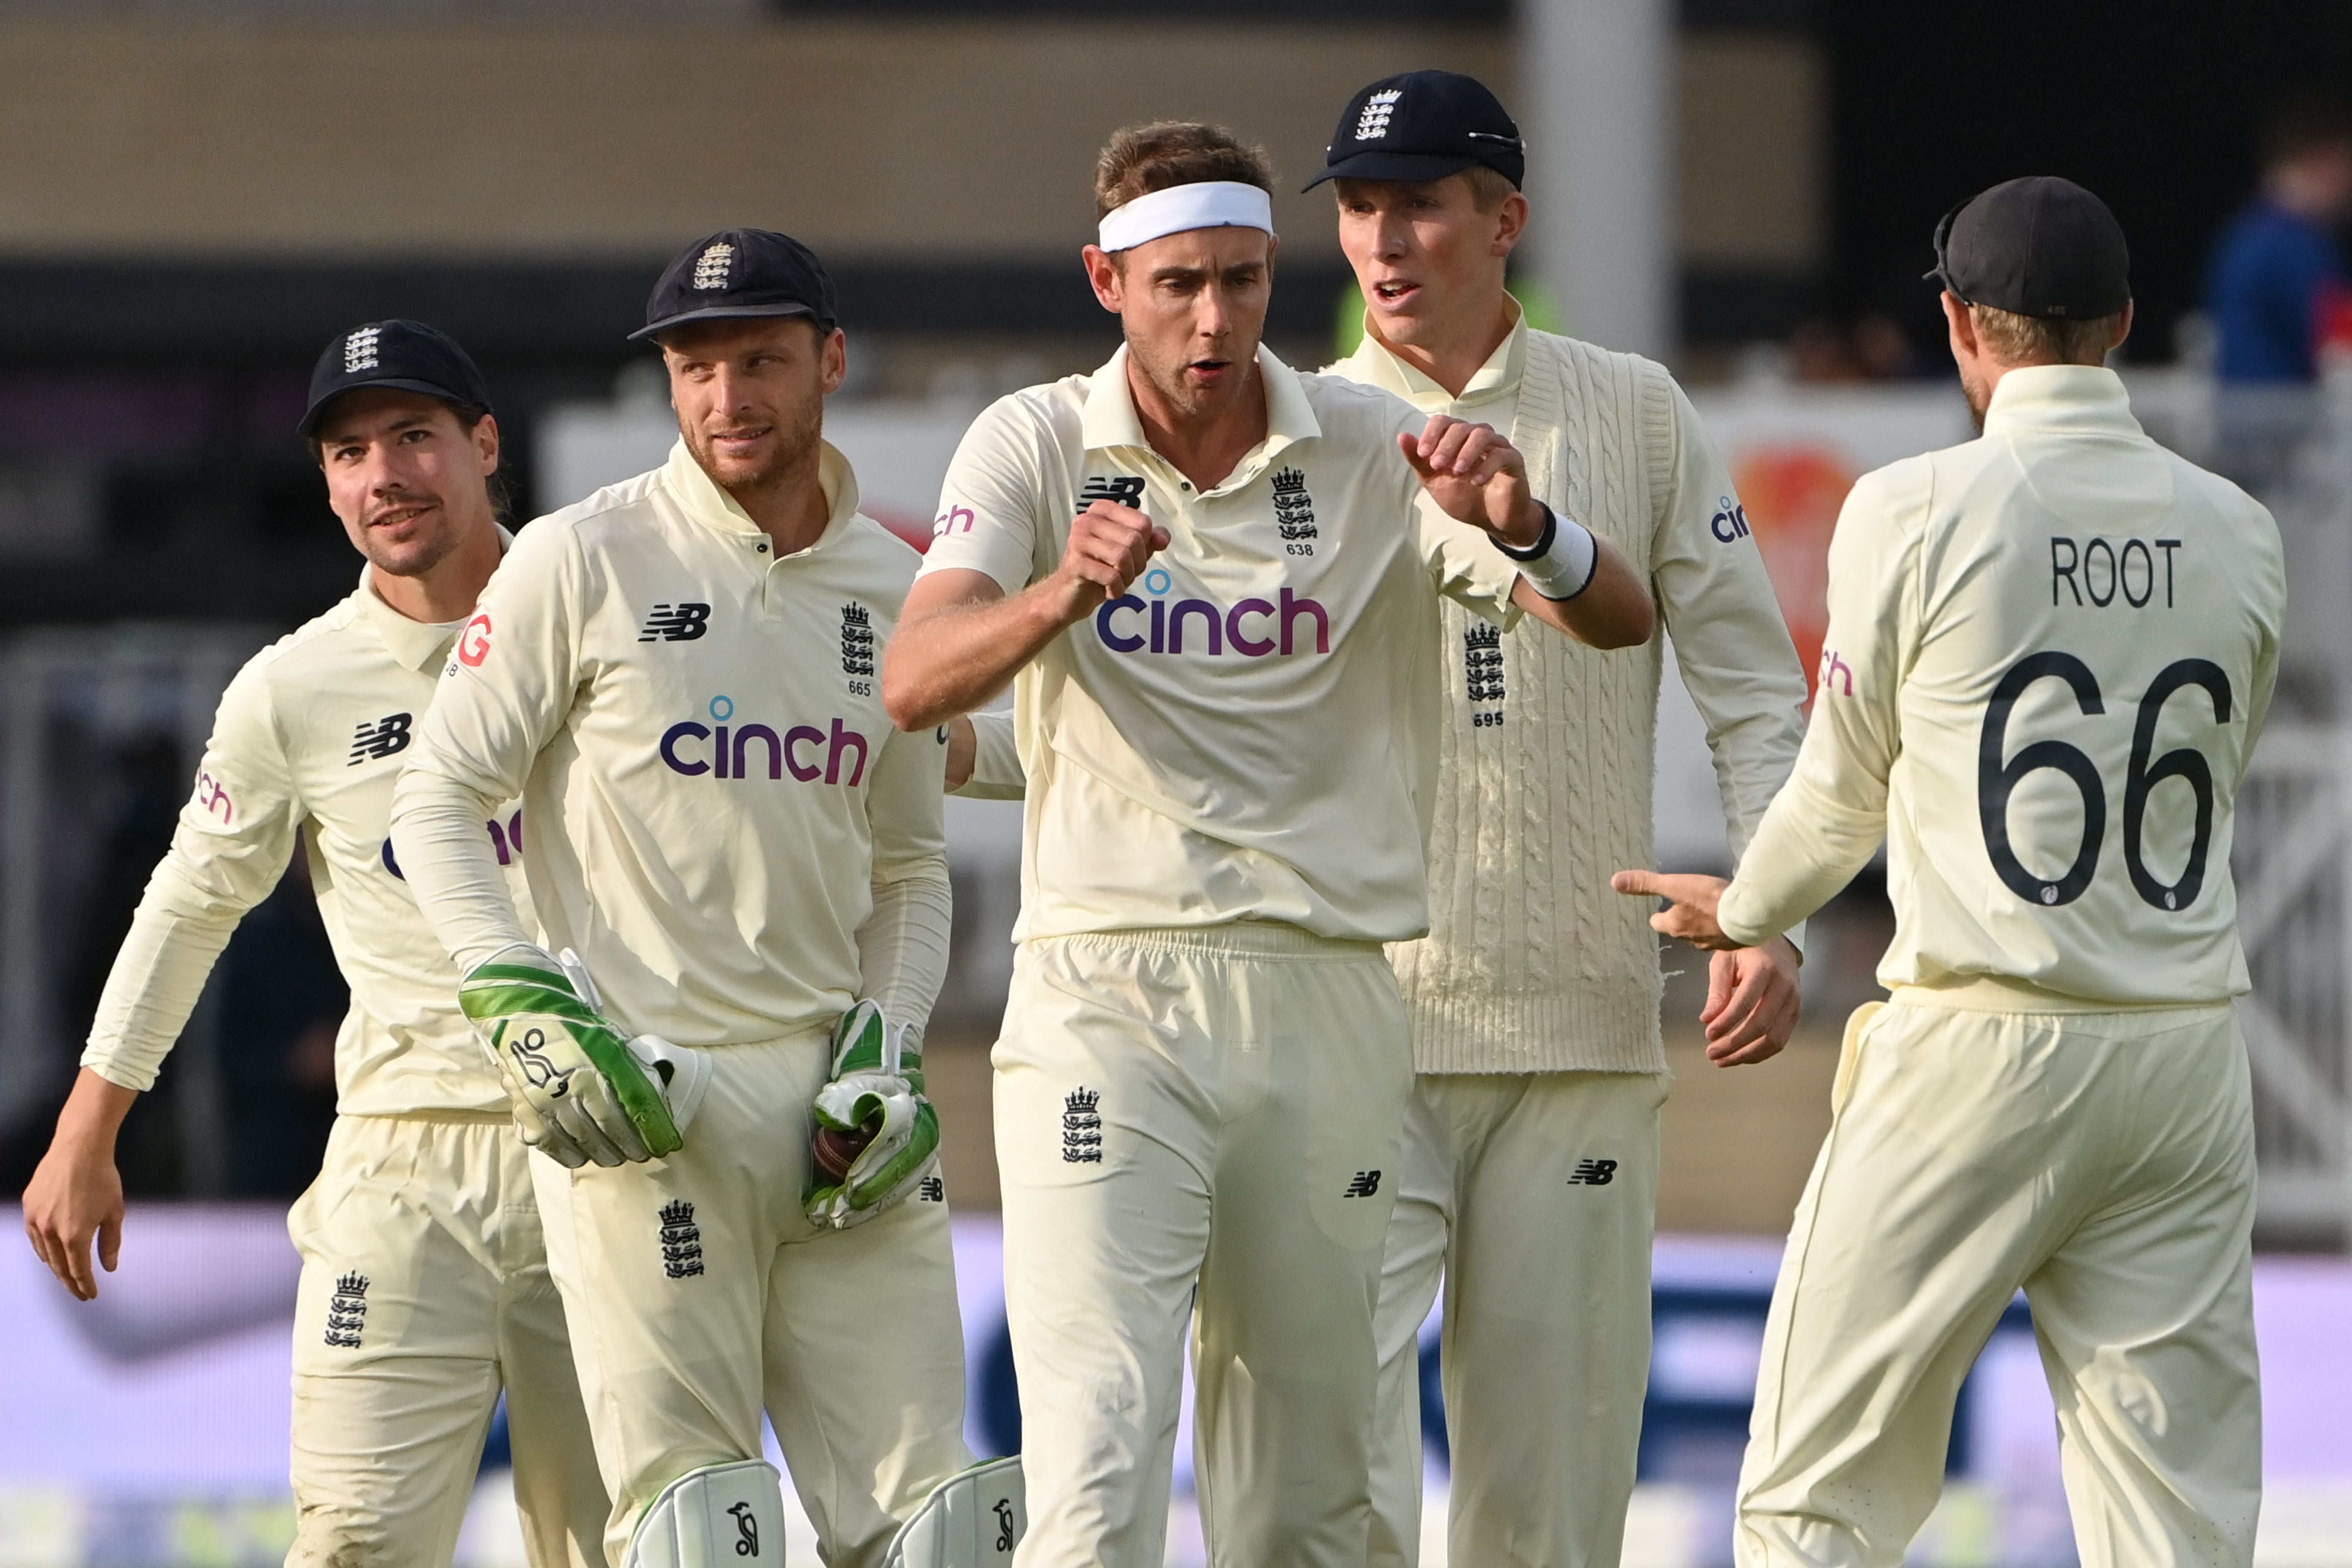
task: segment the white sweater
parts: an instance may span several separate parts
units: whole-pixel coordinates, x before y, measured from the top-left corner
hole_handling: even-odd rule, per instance
[[[1607,883],[1614,869],[1651,864],[1654,721],[1663,643],[1603,654],[1528,623],[1500,637],[1498,668],[1475,620],[1449,605],[1443,609],[1447,703],[1429,868],[1432,933],[1389,949],[1408,1000],[1421,1072],[1663,1071],[1659,967],[1648,902],[1615,895]],[[1517,396],[1510,438],[1526,454],[1537,494],[1615,544],[1653,585],[1685,682],[1705,721],[1734,851],[1742,850],[1797,755],[1807,685],[1752,536],[1719,515],[1737,510],[1731,479],[1690,404],[1661,365],[1520,326],[1490,368],[1522,369],[1517,388],[1483,375],[1459,413],[1480,419],[1477,392]],[[1331,371],[1400,390],[1399,363],[1370,338]],[[1456,412],[1439,389],[1423,412]]]

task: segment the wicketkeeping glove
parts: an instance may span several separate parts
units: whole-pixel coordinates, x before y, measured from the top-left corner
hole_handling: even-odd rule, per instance
[[[653,1036],[629,1037],[603,1015],[601,1000],[581,961],[568,948],[559,961],[535,947],[518,944],[502,950],[467,976],[460,986],[461,1007],[483,1032],[505,1079],[523,1141],[572,1168],[590,1162],[607,1167],[675,1153],[709,1080],[709,1057]]]
[[[840,1019],[833,1041],[833,1079],[820,1089],[812,1106],[813,1128],[811,1173],[803,1201],[805,1212],[817,1226],[843,1230],[873,1217],[908,1196],[936,1167],[940,1136],[936,1111],[925,1095],[919,1047],[908,1045],[906,1026],[891,1026],[877,1002],[862,1001]]]

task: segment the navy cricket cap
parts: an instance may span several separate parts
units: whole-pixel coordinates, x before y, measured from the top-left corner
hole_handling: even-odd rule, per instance
[[[314,366],[310,381],[308,406],[296,430],[300,437],[310,437],[329,404],[343,394],[373,386],[416,392],[449,404],[487,409],[491,405],[487,380],[466,351],[449,335],[423,322],[395,319],[363,325],[331,339]]]
[[[1935,234],[1936,267],[1926,274],[1962,300],[2030,317],[2084,320],[2116,314],[2130,301],[2129,254],[2122,228],[2110,209],[2095,194],[2060,176],[2030,176],[1996,184],[1946,214]]]
[[[709,236],[688,247],[667,267],[647,300],[646,326],[629,335],[632,341],[653,337],[674,327],[702,321],[803,315],[828,333],[838,323],[835,298],[830,277],[813,251],[791,237],[770,230],[740,227]]]
[[[1336,178],[1414,183],[1436,180],[1477,165],[1492,168],[1519,187],[1525,173],[1525,148],[1517,125],[1493,93],[1476,79],[1431,68],[1388,77],[1361,89],[1349,102],[1327,151],[1326,168],[1302,190]]]

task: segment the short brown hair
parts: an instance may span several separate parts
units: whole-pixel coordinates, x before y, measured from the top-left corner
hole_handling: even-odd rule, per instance
[[[1114,134],[1097,160],[1095,195],[1098,218],[1146,194],[1186,184],[1223,181],[1251,184],[1272,194],[1276,175],[1263,148],[1244,142],[1223,127],[1201,122],[1157,121],[1121,129]]]
[[[1970,305],[1979,342],[2002,363],[2014,366],[2043,364],[2101,364],[2112,345],[2121,319],[2120,312],[2090,319],[2040,318],[2020,314],[1980,304]]]
[[[1493,212],[1518,188],[1507,175],[1486,164],[1474,164],[1462,172],[1468,184],[1475,210],[1482,214]]]

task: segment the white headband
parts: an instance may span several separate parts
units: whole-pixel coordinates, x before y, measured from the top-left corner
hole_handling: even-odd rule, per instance
[[[1176,185],[1143,195],[1113,210],[1100,220],[1097,243],[1108,253],[1126,250],[1167,235],[1195,229],[1225,226],[1255,227],[1273,234],[1270,196],[1256,185],[1234,182],[1202,182]]]

